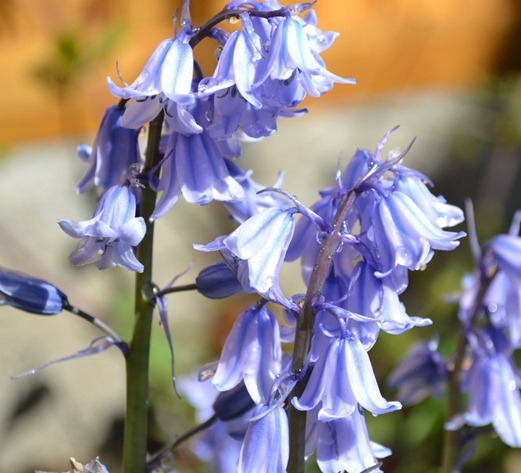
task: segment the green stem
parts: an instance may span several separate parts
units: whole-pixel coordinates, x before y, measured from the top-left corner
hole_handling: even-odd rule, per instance
[[[123,466],[123,473],[144,473],[146,469],[147,439],[148,429],[148,391],[149,383],[148,379],[151,325],[154,306],[148,299],[152,294],[152,286],[153,234],[154,230],[153,224],[149,221],[155,206],[156,194],[151,188],[142,188],[140,214],[146,222],[146,233],[136,252],[137,257],[144,267],[144,272],[136,274],[135,295],[135,323],[133,335],[127,359],[127,400],[124,439]],[[159,161],[160,155],[158,150],[163,120],[162,113],[150,123],[149,130],[144,172],[150,171]]]
[[[341,244],[341,228],[356,198],[356,191],[350,191],[342,200],[335,215],[331,232],[325,235],[311,276],[306,295],[297,323],[292,365],[293,372],[299,373],[303,370],[311,344],[315,319],[313,304],[322,291],[323,286],[328,275],[333,257]],[[290,437],[290,453],[287,473],[304,473],[305,467],[306,412],[295,409],[290,403],[288,409]],[[296,386],[290,397],[300,397],[305,387],[308,377],[304,377]]]
[[[481,277],[479,286],[470,315],[469,321],[467,325],[462,325],[459,332],[453,367],[449,374],[448,385],[446,415],[446,421],[448,422],[462,412],[461,385],[461,378],[464,368],[468,343],[467,338],[467,333],[476,323],[481,313],[482,302],[488,288],[496,272],[495,268],[488,274]],[[442,451],[442,464],[440,473],[454,473],[462,448],[462,434],[461,430],[449,430],[445,429],[443,438]]]

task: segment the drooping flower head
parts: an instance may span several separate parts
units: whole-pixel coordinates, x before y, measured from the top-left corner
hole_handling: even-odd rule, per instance
[[[93,263],[100,269],[104,269],[116,266],[120,266],[130,270],[139,272],[143,271],[143,265],[139,262],[134,254],[133,247],[137,246],[144,237],[146,230],[145,222],[142,217],[136,217],[136,199],[127,186],[113,186],[106,191],[99,202],[92,219],[80,222],[63,219],[58,222],[63,231],[72,237],[80,240],[75,250],[70,254],[70,262],[75,265],[81,265]]]
[[[268,402],[273,382],[281,372],[282,354],[280,344],[280,336],[278,323],[273,313],[265,307],[265,303],[261,302],[243,312],[235,323],[224,345],[217,369],[212,381],[219,391],[226,391],[236,387],[243,379],[250,396],[256,404]]]
[[[191,92],[194,67],[193,51],[189,43],[192,35],[192,26],[189,14],[189,2],[185,0],[182,12],[181,23],[181,28],[175,37],[164,40],[157,47],[139,75],[132,84],[121,87],[117,86],[111,78],[107,78],[109,88],[114,95],[126,99],[145,99],[163,95],[170,100],[184,104],[193,102],[193,96]]]
[[[316,421],[316,448],[317,462],[321,471],[325,473],[335,473],[341,471],[347,471],[355,473],[362,473],[366,471],[381,473],[380,464],[377,458],[385,458],[391,454],[390,449],[371,441],[368,434],[363,413],[357,408],[351,415],[325,422]]]
[[[193,245],[197,250],[205,251],[227,250],[247,264],[239,268],[248,270],[238,274],[238,279],[247,290],[251,288],[265,298],[283,305],[290,309],[296,310],[296,304],[283,295],[278,283],[279,273],[293,233],[294,224],[293,215],[297,210],[293,208],[284,210],[278,207],[274,207],[262,211],[254,215],[243,223],[240,227],[228,236],[219,237],[213,242],[207,245]]]

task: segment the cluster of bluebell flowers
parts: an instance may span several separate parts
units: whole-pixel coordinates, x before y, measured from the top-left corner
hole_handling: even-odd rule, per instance
[[[217,390],[228,391],[243,382],[255,407],[247,427],[239,461],[242,471],[250,471],[248,464],[262,465],[261,471],[284,471],[289,456],[285,446],[274,450],[268,441],[276,434],[286,446],[289,434],[285,405],[290,404],[298,410],[308,412],[305,455],[315,452],[320,469],[325,472],[347,471],[360,472],[370,468],[379,471],[377,459],[389,455],[389,450],[370,441],[365,425],[363,409],[377,415],[400,409],[400,403],[388,401],[382,397],[368,355],[381,330],[391,334],[400,334],[415,326],[425,326],[432,322],[428,319],[409,316],[399,298],[408,285],[407,271],[423,269],[436,249],[452,250],[464,233],[447,231],[442,228],[463,221],[463,212],[429,191],[426,176],[401,164],[406,152],[382,157],[382,149],[389,137],[387,133],[374,151],[358,150],[343,173],[338,173],[336,186],[320,191],[321,198],[308,209],[292,196],[286,196],[286,203],[262,210],[245,221],[230,235],[221,237],[206,246],[195,245],[203,251],[219,250],[225,257],[227,271],[235,271],[242,287],[260,294],[264,299],[240,315],[226,341],[212,381]],[[298,320],[305,316],[303,295],[284,296],[277,282],[283,262],[300,258],[303,278],[309,289],[323,267],[319,255],[329,252],[323,284],[309,299],[313,321],[311,345],[303,365],[297,372],[280,343],[297,343]],[[276,317],[266,307],[267,300],[283,306],[287,316],[287,323],[280,327]],[[299,396],[294,395],[293,387],[304,379],[306,384]],[[276,453],[280,467],[271,467]],[[327,241],[334,238],[336,243],[328,250]],[[208,272],[210,281],[214,273]],[[265,192],[282,192],[272,189]]]
[[[474,274],[465,276],[459,302],[458,318],[461,325],[461,333],[456,353],[451,356],[442,356],[434,340],[428,343],[421,342],[412,348],[393,373],[390,380],[392,385],[399,389],[399,398],[408,404],[414,404],[429,396],[440,396],[448,382],[455,386],[451,403],[457,410],[451,413],[445,428],[459,433],[460,450],[465,451],[465,443],[472,445],[479,434],[489,433],[488,425],[508,446],[521,447],[521,396],[518,370],[515,359],[516,352],[520,348],[521,252],[521,238],[519,234],[521,214],[518,210],[508,233],[497,235],[481,248],[473,231],[472,245],[476,268]],[[458,459],[460,467],[470,457],[469,452]],[[464,395],[466,400],[463,404],[459,398]]]
[[[417,344],[392,376],[392,384],[399,389],[399,401],[388,401],[381,392],[368,354],[382,332],[397,336],[415,327],[431,325],[431,319],[409,315],[400,298],[409,285],[409,271],[423,270],[437,251],[455,250],[465,232],[446,230],[463,222],[463,211],[430,191],[432,184],[425,175],[403,164],[409,149],[383,153],[393,130],[386,133],[373,150],[359,149],[328,188],[320,190],[317,202],[307,206],[281,189],[281,179],[268,189],[253,180],[251,171],[240,168],[241,142],[265,138],[276,132],[279,117],[295,117],[306,111],[298,108],[305,96],[321,96],[336,84],[353,84],[355,80],[338,77],[327,69],[320,54],[332,45],[337,34],[319,30],[311,1],[284,6],[275,0],[253,1],[233,0],[203,26],[193,26],[187,0],[175,18],[175,34],[158,45],[136,79],[130,84],[108,78],[109,89],[120,101],[107,109],[92,147],[81,145],[77,152],[90,166],[75,190],[80,193],[95,189],[100,197],[94,216],[86,221],[59,220],[60,229],[79,241],[69,258],[74,265],[94,264],[100,269],[119,266],[138,273],[151,272],[142,256],[153,252],[149,229],[183,197],[190,204],[205,205],[214,200],[222,202],[237,228],[209,242],[194,236],[194,249],[219,255],[219,260],[199,273],[192,288],[208,298],[225,298],[240,292],[257,295],[258,299],[238,316],[215,363],[201,370],[198,382],[181,381],[179,387],[198,408],[205,435],[194,445],[197,455],[212,462],[216,472],[275,473],[303,471],[296,463],[314,457],[322,473],[382,471],[380,459],[391,454],[389,449],[370,440],[364,413],[387,414],[431,395],[439,395],[458,362],[461,366],[461,388],[468,396],[467,408],[449,421],[448,427],[492,425],[504,443],[521,447],[521,400],[513,354],[521,343],[520,317],[521,283],[519,217],[509,235],[499,235],[476,254],[479,272],[467,281],[459,313],[465,344],[457,361],[439,355],[436,341]],[[45,316],[73,309],[60,291],[44,281],[0,272],[0,302]],[[134,351],[149,344],[137,341],[142,321],[156,306],[173,355],[172,339],[168,330],[167,295],[180,289],[171,284],[161,290],[149,279],[137,279],[137,319],[133,342],[127,345],[105,327],[113,343],[121,348],[131,367]],[[305,293],[288,295],[279,283],[284,263],[299,260]],[[206,75],[195,59],[194,48],[205,38],[216,42],[216,66]],[[177,441],[148,458],[148,470],[159,468]],[[138,141],[143,128],[148,131],[148,147],[143,154]],[[218,26],[228,20],[229,28]]]
[[[184,2],[175,36],[160,43],[135,81],[120,87],[109,77],[108,86],[121,102],[107,110],[93,147],[80,146],[80,154],[91,166],[77,188],[80,193],[95,185],[104,192],[93,218],[84,222],[59,221],[63,230],[80,241],[70,260],[75,264],[94,263],[101,269],[117,265],[137,272],[144,269],[132,252],[145,235],[145,223],[136,211],[140,204],[141,189],[148,186],[160,195],[149,221],[160,219],[182,195],[188,203],[204,205],[213,200],[222,201],[239,228],[207,244],[194,245],[197,250],[221,253],[222,260],[203,271],[196,280],[199,293],[219,299],[240,291],[259,294],[259,301],[239,316],[225,343],[210,383],[220,392],[230,392],[240,387],[251,408],[240,414],[243,422],[241,447],[219,448],[219,465],[236,464],[239,472],[286,472],[289,456],[291,431],[287,413],[290,408],[307,413],[305,456],[315,453],[322,472],[359,472],[371,468],[378,472],[378,458],[389,455],[389,450],[370,441],[364,422],[364,409],[375,415],[398,410],[402,405],[382,398],[368,355],[381,330],[395,335],[432,322],[428,319],[409,316],[399,298],[408,285],[407,271],[423,269],[437,250],[453,250],[464,233],[443,230],[464,220],[462,211],[430,193],[426,176],[401,164],[405,153],[382,156],[388,132],[374,151],[358,150],[333,187],[320,191],[320,199],[309,208],[277,188],[264,189],[239,167],[240,141],[267,137],[276,131],[278,117],[292,117],[304,111],[296,108],[307,95],[318,96],[330,90],[334,83],[351,84],[353,79],[342,79],[327,70],[319,54],[332,44],[337,34],[319,31],[311,2],[282,7],[277,1],[249,2],[235,0],[226,5],[222,12],[198,29],[191,24],[188,1]],[[137,143],[139,129],[155,119],[163,122],[158,155],[154,167],[144,170]],[[308,287],[308,295],[285,295],[279,284],[279,274],[284,261],[302,260],[302,276]],[[212,75],[205,76],[194,58],[194,46],[206,36],[217,42],[217,63]],[[298,340],[304,318],[308,318],[309,340],[304,359],[296,360],[284,346],[303,344]],[[270,305],[282,306],[287,322],[282,328]],[[231,19],[240,27],[231,32],[217,26],[222,19]]]

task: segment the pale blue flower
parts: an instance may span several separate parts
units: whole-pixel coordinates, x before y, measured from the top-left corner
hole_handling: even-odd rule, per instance
[[[496,263],[502,270],[506,272],[513,278],[517,278],[519,284],[521,284],[521,237],[514,235],[501,234],[494,237],[487,246],[490,250]]]
[[[408,173],[403,166],[401,166],[402,172],[399,172],[398,178],[396,179],[395,190],[402,192],[412,199],[425,215],[429,221],[434,222],[439,228],[451,227],[463,222],[464,218],[463,211],[458,207],[448,204],[442,196],[434,196],[425,184],[428,181],[426,177],[415,171],[410,170]]]
[[[254,419],[249,422],[240,455],[237,473],[285,473],[289,457],[289,433],[288,420],[286,412],[281,406],[273,408],[261,405],[252,411]]]
[[[170,38],[161,42],[154,51],[142,71],[133,83],[124,87],[118,87],[109,76],[107,80],[108,86],[111,92],[118,97],[126,99],[150,98],[162,94],[171,100],[184,104],[193,102],[193,97],[191,91],[194,67],[193,51],[189,43],[191,31],[191,25],[185,24],[175,39]]]
[[[325,345],[315,345],[313,357],[316,361],[312,367],[309,380],[301,396],[291,401],[298,410],[311,410],[322,402],[322,406],[318,415],[320,420],[325,421],[350,415],[358,404],[374,414],[381,414],[402,408],[400,402],[389,402],[382,397],[366,350],[360,341],[349,331],[343,330],[339,336],[332,335],[326,348],[326,352],[316,353],[317,348],[322,351]]]
[[[487,321],[492,327],[505,331],[510,341],[512,348],[519,348],[521,344],[521,239],[518,235],[521,213],[516,213],[509,234],[501,234],[494,237],[480,251],[478,242],[476,240],[476,262],[480,273],[466,276],[463,280],[463,291],[460,297],[459,317],[463,324],[468,324],[473,313],[476,298],[480,289],[480,281],[484,278],[491,278],[487,287],[480,306],[482,310],[480,315],[485,316]]]
[[[198,86],[199,94],[203,95],[214,94],[230,87],[234,85],[243,98],[252,104],[255,108],[262,108],[262,102],[254,95],[253,86],[258,70],[258,62],[262,59],[260,38],[255,32],[252,26],[250,17],[246,12],[241,14],[241,19],[244,29],[235,31],[228,37],[219,58],[217,66],[212,78],[201,81]]]
[[[280,335],[277,321],[273,313],[266,308],[264,302],[260,302],[242,313],[233,326],[224,344],[217,369],[212,381],[219,391],[228,391],[235,387],[243,380],[250,396],[256,404],[263,402],[267,403],[270,396],[272,384],[281,371],[281,358]]]
[[[346,471],[350,473],[361,473],[365,471],[381,472],[377,458],[384,458],[392,454],[389,449],[378,444],[370,441],[363,413],[359,409],[355,409],[351,415],[326,422],[318,422],[317,429],[317,443],[316,448],[317,462],[322,473],[336,473]]]
[[[371,220],[373,232],[366,235],[368,247],[375,246],[372,250],[378,266],[379,274],[383,276],[390,274],[398,265],[403,266],[411,270],[419,270],[430,261],[433,255],[433,250],[452,250],[460,244],[457,240],[464,236],[465,232],[450,232],[442,230],[436,223],[431,221],[414,201],[404,193],[398,191],[394,191],[384,196],[372,195],[375,199],[375,209]]]
[[[229,94],[232,87],[250,104],[255,108],[274,107],[268,112],[277,116],[276,107],[294,107],[304,99],[306,92],[313,96],[318,96],[330,90],[334,82],[354,84],[354,79],[344,79],[329,72],[319,54],[330,46],[336,37],[335,33],[322,33],[316,26],[316,17],[309,15],[304,20],[296,15],[311,7],[311,3],[294,4],[289,7],[283,7],[277,2],[247,3],[251,9],[267,11],[282,9],[283,15],[267,19],[248,14],[246,9],[240,16],[243,29],[232,33],[226,39],[213,77],[203,79],[199,84],[199,95],[204,96],[217,93],[227,89]]]
[[[390,277],[376,278],[374,267],[363,261],[358,263],[353,271],[354,275],[352,279],[346,304],[347,308],[353,311],[373,318],[381,329],[388,333],[395,334],[400,334],[415,326],[425,326],[433,323],[430,319],[415,316],[411,317],[407,315],[404,305],[400,302],[397,290]]]
[[[328,72],[317,53],[317,49],[313,48],[309,39],[301,19],[290,13],[290,8],[282,20],[278,21],[273,29],[268,53],[267,62],[262,76],[257,79],[256,87],[269,78],[276,80],[289,80],[296,72],[296,79],[308,94],[316,97],[330,90],[334,82],[349,84],[355,84],[354,79],[345,79]],[[293,5],[293,10],[299,11],[309,7],[309,4]]]
[[[76,222],[64,219],[57,221],[65,233],[74,238],[81,239],[77,247],[71,254],[69,258],[72,264],[79,265],[94,263],[100,269],[116,266],[120,266],[132,271],[143,272],[143,267],[134,254],[133,247],[137,246],[144,237],[146,230],[146,226],[142,217],[136,217],[136,199],[127,187],[113,186],[104,193],[91,220]]]
[[[463,418],[467,424],[473,426],[480,426],[491,424],[503,442],[512,447],[521,447],[521,395],[519,389],[519,376],[512,362],[504,352],[498,350],[496,345],[488,331],[483,330],[476,333],[477,337],[472,336],[470,340],[472,349],[472,363],[464,378],[464,388],[468,395],[468,406]]]
[[[275,206],[252,216],[228,236],[221,236],[208,245],[193,245],[199,251],[218,251],[227,250],[246,263],[247,272],[240,271],[237,276],[244,288],[251,288],[267,299],[281,304],[293,310],[298,310],[296,304],[283,295],[278,282],[279,274],[288,246],[293,234],[295,208],[284,210]]]
[[[200,133],[187,135],[175,132],[171,134],[166,144],[164,161],[161,168],[161,177],[158,190],[162,192],[151,219],[156,220],[165,214],[176,202],[182,193],[187,202],[194,204],[205,205],[213,200],[226,201],[240,201],[244,196],[244,190],[236,180],[231,176],[225,161],[225,157],[218,145],[208,132],[204,131]]]

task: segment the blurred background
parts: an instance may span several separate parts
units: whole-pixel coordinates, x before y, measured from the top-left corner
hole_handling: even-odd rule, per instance
[[[275,182],[278,170],[285,170],[285,189],[311,205],[318,189],[332,184],[339,154],[344,165],[357,147],[373,149],[385,131],[399,124],[387,148],[404,147],[417,138],[404,163],[425,173],[436,183],[433,191],[461,207],[466,196],[474,200],[478,232],[482,241],[507,229],[514,211],[521,207],[521,2],[517,0],[442,0],[320,0],[316,5],[320,28],[340,32],[340,37],[324,56],[329,69],[340,76],[357,78],[357,86],[337,86],[326,96],[305,101],[309,115],[279,122],[279,133],[259,143],[245,145],[241,166],[254,169],[256,179],[267,186]],[[56,225],[57,218],[90,219],[95,196],[77,195],[72,190],[86,169],[74,152],[79,142],[91,143],[105,108],[116,102],[106,88],[105,76],[133,81],[158,43],[173,34],[172,15],[181,2],[170,0],[0,0],[0,56],[3,62],[0,85],[0,265],[51,281],[67,293],[73,303],[109,322],[126,337],[130,336],[133,300],[131,275],[117,269],[101,272],[93,268],[71,268],[66,258],[75,245]],[[116,351],[51,367],[37,375],[12,381],[12,376],[87,346],[99,333],[83,321],[64,314],[51,318],[36,317],[2,307],[0,317],[0,472],[66,471],[69,456],[86,463],[99,454],[112,473],[118,473],[124,403],[124,362]],[[461,276],[472,267],[467,242],[453,254],[436,256],[426,271],[414,275],[404,299],[409,314],[433,318],[434,327],[414,330],[398,338],[383,335],[370,354],[385,395],[392,399],[396,394],[385,389],[385,378],[413,341],[441,334],[441,349],[450,352],[455,328],[455,308],[443,302],[441,295],[458,291]],[[369,420],[372,439],[392,448],[394,455],[383,464],[386,472],[436,472],[443,420],[442,400],[423,402],[419,407]],[[250,301],[237,297],[217,305],[188,294],[172,299],[170,316],[179,374],[184,376],[216,356],[233,319]],[[192,251],[191,243],[206,243],[227,229],[217,205],[192,209],[180,202],[157,226],[156,283],[161,287],[195,260],[194,268],[181,281],[188,284],[208,260]],[[156,327],[152,357],[150,449],[193,425],[190,408],[173,394],[168,381],[169,351],[160,327]],[[505,448],[497,438],[479,441],[476,454],[465,472],[521,472],[520,453]],[[197,26],[222,7],[221,1],[192,0],[193,23]],[[206,74],[213,72],[215,44],[208,40],[199,45],[195,54]],[[180,472],[206,471],[183,447],[177,459]],[[288,295],[303,290],[293,272],[285,273],[282,284]]]

